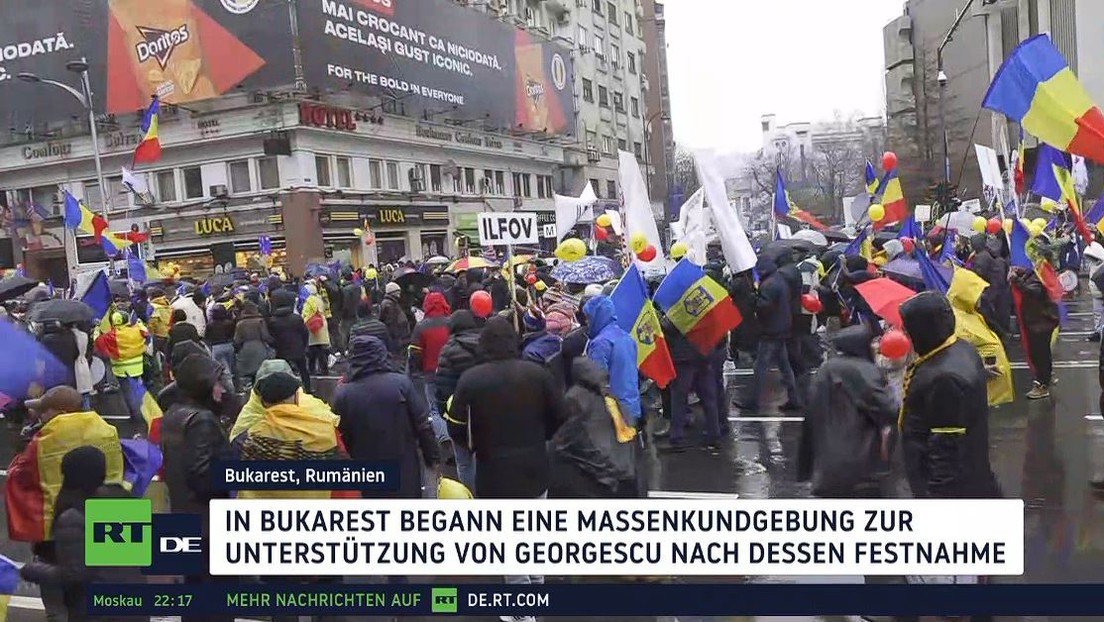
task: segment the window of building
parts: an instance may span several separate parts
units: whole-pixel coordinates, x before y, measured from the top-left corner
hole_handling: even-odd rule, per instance
[[[346,157],[336,157],[335,161],[337,177],[337,181],[336,186],[342,188],[351,188],[353,184],[352,181],[352,171],[350,158]]]
[[[532,197],[532,192],[530,174],[526,173],[513,173],[512,176],[514,188],[514,196],[521,197]]]
[[[586,146],[597,148],[597,133],[592,130],[586,130]]]
[[[640,159],[642,156],[642,142],[633,142],[633,151],[636,158]]]
[[[618,13],[616,5],[612,2],[609,2],[607,6],[607,18],[610,24],[616,26],[618,23]]]
[[[156,193],[157,200],[162,203],[175,202],[177,198],[175,171],[170,170],[153,173],[154,182],[153,189]]]
[[[615,67],[619,66],[621,61],[620,58],[620,49],[618,45],[611,43],[610,48],[610,56],[611,64]]]
[[[619,138],[617,142],[618,142],[618,149],[621,151],[627,151],[627,143],[626,139]]]
[[[580,48],[587,47],[588,41],[588,32],[586,28],[582,26],[579,26],[578,31],[578,45]]]
[[[277,157],[264,157],[257,160],[258,175],[260,188],[264,190],[280,188],[280,179],[278,161]]]
[[[603,9],[603,0],[592,0],[592,8],[594,13],[598,15],[602,15]]]
[[[550,197],[546,197],[545,191],[546,187],[544,182],[545,176],[543,175],[536,175],[537,197],[540,198],[552,198]]]
[[[466,194],[476,194],[475,169],[466,167],[462,169],[464,182],[463,192]]]
[[[603,153],[610,155],[614,155],[615,152],[614,147],[615,143],[613,137],[608,135],[603,135]]]
[[[330,165],[330,158],[327,156],[316,155],[315,159],[316,163],[317,186],[328,187],[332,186],[332,179]]]
[[[502,196],[506,195],[505,188],[504,175],[504,171],[498,170],[500,171],[495,171],[495,183],[494,181],[495,194]]]
[[[605,53],[604,37],[601,35],[596,33],[594,36],[594,51],[597,57],[604,57]]]
[[[370,188],[379,189],[383,187],[382,174],[382,162],[378,160],[369,160]]]
[[[127,207],[129,203],[127,198],[122,195],[123,190],[121,177],[110,177],[105,180],[107,187],[107,201],[111,205],[107,208],[112,211]],[[55,186],[53,192],[41,192],[43,188],[32,188],[32,194],[38,190],[37,199],[33,199],[29,202],[31,207],[38,210],[38,213],[52,215],[57,213],[55,205],[57,194]],[[99,184],[94,181],[84,182],[84,200],[87,207],[92,211],[98,213],[104,210],[106,203],[100,191]]]
[[[411,192],[425,192],[427,188],[428,178],[428,167],[426,164],[414,163],[408,173],[408,177]]]
[[[639,100],[635,97],[630,97],[630,111],[633,117],[639,118],[640,114],[639,109]]]
[[[634,53],[628,51],[627,56],[627,64],[628,70],[630,74],[636,74],[636,57]]]
[[[593,85],[591,80],[584,78],[582,80],[582,94],[584,101],[593,103]]]
[[[625,112],[623,93],[615,91],[613,98],[614,108],[619,112]]]
[[[589,182],[593,191],[597,197],[601,198],[599,183],[597,179],[591,178],[593,179],[589,179]]]
[[[616,182],[612,180],[607,180],[606,184],[607,188],[607,198],[617,198],[617,193]]]
[[[182,174],[184,186],[184,199],[198,199],[204,197],[205,191],[203,180],[202,171],[200,167],[187,167],[182,169]]]
[[[386,161],[387,183],[387,188],[391,190],[398,190],[400,187],[398,165],[396,162]]]
[[[633,25],[633,21],[632,14],[628,12],[624,12],[624,27],[626,32],[631,35],[634,34]]]
[[[599,106],[604,107],[609,107],[609,100],[608,89],[604,86],[598,86],[598,102]]]
[[[553,180],[552,176],[545,176],[545,183],[546,187],[545,192],[547,198],[553,198],[554,193]]]
[[[442,186],[441,177],[442,177],[440,165],[433,164],[429,166],[430,175],[429,179],[430,185],[431,192],[441,192]]]

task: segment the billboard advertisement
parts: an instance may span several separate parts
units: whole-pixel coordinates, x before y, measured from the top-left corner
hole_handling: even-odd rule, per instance
[[[395,97],[402,102],[408,114],[451,111],[452,118],[463,120],[482,119],[497,126],[561,134],[574,134],[573,78],[569,50],[450,0],[298,0],[298,17],[303,67],[309,83],[327,88],[357,90],[375,95]]]
[[[294,77],[290,15],[287,3],[270,0],[28,0],[0,0],[0,99],[0,122],[21,130],[25,124],[55,120],[82,113],[78,102],[52,89],[16,79],[22,71],[78,87],[80,80],[66,69],[66,62],[87,58],[97,112],[128,113],[148,106],[151,95],[158,94],[166,104],[184,104],[216,97],[238,87],[261,88],[293,84]]]

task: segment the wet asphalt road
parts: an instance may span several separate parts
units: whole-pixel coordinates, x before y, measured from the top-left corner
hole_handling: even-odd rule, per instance
[[[1086,483],[1095,477],[1104,477],[1104,423],[1098,414],[1097,344],[1084,342],[1092,323],[1088,300],[1076,300],[1069,305],[1070,317],[1055,349],[1056,383],[1051,400],[1028,402],[1021,397],[1031,383],[1018,343],[1009,347],[1018,399],[1013,403],[990,410],[991,462],[1006,496],[1026,500],[1026,565],[1023,577],[1002,577],[1001,581],[1032,583],[1104,583],[1104,497],[1093,495]],[[785,498],[808,497],[808,486],[795,482],[795,460],[801,413],[758,412],[753,420],[743,419],[735,408],[728,414],[733,424],[729,442],[718,455],[695,449],[682,453],[656,456],[651,475],[652,489],[664,495],[687,497],[701,492],[752,498]],[[9,463],[18,431],[0,421],[0,463]],[[758,582],[860,582],[857,577],[756,577]],[[19,561],[29,558],[28,547],[5,539],[0,544],[0,553]],[[751,370],[739,369],[728,377],[729,394],[733,396],[747,386]],[[33,608],[12,608],[8,620],[40,622],[45,617],[27,601]],[[21,585],[20,594],[34,597],[35,585]],[[123,434],[133,433],[126,421],[115,421]],[[715,581],[741,581],[734,577],[716,577]]]

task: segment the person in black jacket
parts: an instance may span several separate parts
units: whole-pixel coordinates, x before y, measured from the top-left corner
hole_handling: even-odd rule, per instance
[[[70,386],[76,386],[75,364],[80,355],[76,338],[72,330],[55,320],[44,321],[38,341],[65,367],[66,375],[61,383]]]
[[[420,498],[422,494],[422,463],[433,474],[432,483],[436,483],[440,461],[440,453],[429,416],[429,409],[423,394],[416,389],[410,378],[391,369],[387,350],[382,341],[372,336],[355,336],[350,345],[349,370],[345,382],[336,389],[331,408],[340,418],[339,429],[350,457],[355,460],[390,461],[399,463],[399,491],[365,494],[377,498]]]
[[[1016,313],[1021,329],[1021,338],[1024,344],[1024,349],[1034,375],[1033,386],[1026,395],[1027,399],[1045,399],[1050,397],[1050,384],[1052,379],[1053,363],[1052,345],[1055,332],[1060,325],[1059,311],[1056,303],[1052,301],[1046,288],[1033,269],[1018,266],[1013,268],[1009,278],[1017,308]]]
[[[834,335],[833,344],[839,356],[829,357],[811,377],[806,413],[802,426],[798,465],[798,481],[812,481],[814,496],[830,498],[875,498],[883,496],[883,484],[890,467],[889,439],[898,415],[898,402],[889,387],[885,374],[875,365],[872,347],[873,334],[866,326],[858,325],[841,329]]]
[[[82,446],[71,450],[62,457],[61,468],[63,481],[54,506],[54,518],[52,528],[52,539],[56,556],[53,562],[30,561],[21,568],[20,573],[25,580],[38,584],[44,588],[57,588],[62,591],[68,622],[78,622],[91,619],[86,613],[86,586],[91,583],[145,583],[144,578],[136,567],[90,567],[85,564],[85,501],[90,498],[129,498],[127,491],[116,484],[104,485],[106,474],[106,458],[98,448],[91,446]]]
[[[1001,253],[1001,242],[997,237],[984,234],[976,234],[969,239],[975,253],[970,268],[990,285],[983,293],[982,299],[990,312],[985,314],[987,322],[994,331],[1003,336],[1009,334],[1012,311],[1012,295],[1008,279],[1010,263]]]
[[[787,402],[782,406],[782,410],[800,410],[801,403],[789,357],[787,343],[791,334],[792,312],[792,293],[784,275],[779,273],[775,262],[767,256],[761,256],[757,262],[756,269],[761,280],[756,301],[756,313],[760,326],[760,335],[750,395],[743,401],[738,401],[734,404],[743,411],[756,412],[761,408],[766,376],[772,367],[777,366],[788,397]]]
[[[455,425],[466,426],[467,420],[455,419],[449,408],[449,401],[453,396],[463,373],[481,362],[481,356],[478,349],[480,330],[475,318],[468,309],[453,312],[449,319],[449,337],[439,355],[434,387],[438,405],[438,412],[443,413],[450,428]],[[473,491],[475,486],[475,465],[474,460],[466,445],[453,444],[458,479]]]
[[[406,353],[409,346],[413,323],[408,313],[408,306],[404,300],[401,287],[397,283],[391,282],[385,286],[385,295],[380,307],[380,320],[387,327],[394,350],[388,349],[395,355],[392,359],[397,369],[405,360]]]
[[[187,341],[198,343],[202,343],[201,337],[196,326],[187,321],[187,313],[182,309],[173,309],[164,354],[166,360],[170,360],[175,347],[180,343]]]
[[[206,326],[204,338],[210,349],[213,358],[222,364],[230,374],[235,388],[239,385],[236,369],[236,354],[234,344],[235,321],[230,312],[223,303],[216,303],[211,311],[211,319]]]
[[[690,419],[689,395],[694,391],[700,399],[704,417],[701,443],[711,452],[719,451],[720,439],[720,414],[717,409],[716,383],[711,371],[711,360],[705,356],[665,318],[662,322],[664,333],[676,372],[676,376],[669,386],[671,406],[671,421],[668,437],[668,444],[660,446],[663,451],[677,452],[686,450],[690,445],[685,436]]]
[[[309,338],[309,333],[302,317],[293,312],[294,297],[290,294],[286,296],[273,296],[274,311],[268,321],[269,331],[274,342],[275,356],[288,362],[298,373],[303,384],[304,391],[311,392],[310,374],[308,369],[306,355]]]
[[[393,356],[398,354],[397,350],[386,327],[375,315],[371,301],[367,300],[361,300],[356,307],[357,321],[350,329],[349,340],[359,336],[372,336],[381,340],[385,345],[389,353]]]
[[[918,357],[906,371],[904,386],[904,404],[899,418],[904,462],[912,494],[918,498],[991,498],[1000,496],[1000,490],[990,465],[988,415],[987,376],[982,359],[972,345],[955,337],[955,316],[946,297],[933,290],[916,295],[900,306],[903,324]]]
[[[339,325],[340,341],[334,346],[340,351],[347,351],[352,326],[357,322],[359,305],[365,298],[365,291],[361,282],[353,280],[352,271],[347,271],[345,277],[345,284],[341,289],[340,296],[341,300],[340,309]]]

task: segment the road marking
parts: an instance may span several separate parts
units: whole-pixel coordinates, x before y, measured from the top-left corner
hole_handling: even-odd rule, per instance
[[[727,421],[734,422],[800,422],[804,421],[805,417],[793,416],[729,416]]]
[[[45,609],[44,605],[41,599],[36,597],[16,596],[11,596],[8,605],[9,608],[34,610],[39,611],[44,611]]]
[[[735,499],[739,498],[739,493],[702,492],[684,491],[657,491],[648,492],[649,498],[664,499],[698,499],[702,500],[723,499]]]

